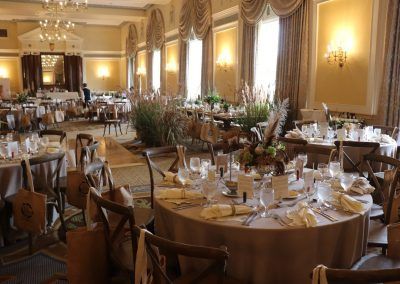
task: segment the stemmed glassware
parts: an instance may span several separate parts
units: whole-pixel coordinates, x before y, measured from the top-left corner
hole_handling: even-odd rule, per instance
[[[328,174],[329,171],[328,166],[327,164],[323,163],[318,163],[317,168],[318,171],[321,175],[321,180],[319,181],[324,181],[324,180]]]
[[[340,162],[336,161],[331,161],[329,164],[329,171],[332,177],[335,178],[336,178],[341,171],[341,166]]]
[[[186,184],[186,183],[190,176],[189,172],[185,167],[184,169],[183,167],[178,169],[178,179],[184,187]]]
[[[207,204],[204,206],[206,207],[210,207],[212,202],[213,197],[216,195],[217,191],[217,183],[214,181],[207,181],[203,183],[202,184],[202,188],[203,194],[206,198],[207,200]]]
[[[268,208],[274,201],[274,189],[266,187],[260,189],[259,195],[260,193],[260,204],[264,207],[264,211],[261,215],[261,217],[266,218],[270,217],[269,210],[269,208]]]
[[[346,192],[348,192],[352,185],[354,181],[354,179],[353,175],[349,174],[342,173],[339,178],[340,182],[340,184]]]

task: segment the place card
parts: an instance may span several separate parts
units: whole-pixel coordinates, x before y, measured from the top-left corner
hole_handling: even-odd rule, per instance
[[[253,188],[254,180],[253,176],[249,175],[239,174],[238,177],[238,193],[241,197],[245,191],[247,195],[247,198],[252,199],[253,197]]]
[[[286,197],[288,197],[289,193],[288,186],[288,180],[289,176],[288,175],[284,175],[282,176],[272,176],[272,186],[274,190],[275,199],[280,199]]]
[[[313,187],[314,187],[314,170],[310,169],[306,169],[303,174],[304,186],[304,190],[309,193],[311,192]]]
[[[343,140],[341,141],[345,140],[346,136],[346,129],[344,128],[340,129],[338,129],[337,132],[337,140],[340,140],[338,141]]]
[[[12,141],[14,142],[8,142],[7,145],[7,153],[8,157],[14,158],[17,155],[19,151],[18,142],[16,141]]]
[[[228,162],[229,158],[227,154],[216,155],[216,168],[219,174],[220,172],[220,168],[223,168],[224,173],[226,173],[228,169]]]

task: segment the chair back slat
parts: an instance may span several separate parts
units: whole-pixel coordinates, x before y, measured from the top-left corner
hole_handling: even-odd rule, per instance
[[[370,150],[368,154],[372,154],[376,152],[376,151],[380,146],[380,144],[376,142],[353,141],[352,141],[335,141],[334,143],[339,153],[341,142],[343,147],[348,147],[368,149]],[[344,150],[343,149],[344,159],[349,162],[352,167],[356,172],[360,172],[361,171],[361,167],[360,166],[362,162],[363,161],[353,161],[346,151]]]

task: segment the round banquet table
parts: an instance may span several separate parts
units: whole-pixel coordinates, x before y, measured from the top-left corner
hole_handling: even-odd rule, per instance
[[[397,147],[397,143],[387,143],[381,142],[380,147],[376,150],[375,154],[377,154],[394,158],[396,157]],[[363,156],[372,150],[368,148],[344,147],[344,150],[355,163],[361,161]],[[315,163],[315,168],[318,162],[328,162],[329,157],[319,155],[315,154],[309,154],[308,157],[309,164]],[[307,139],[308,143],[309,144],[324,147],[331,148],[335,148],[334,144],[326,141],[322,142],[317,142]],[[387,168],[386,166],[379,163],[373,163],[372,167],[375,172],[386,170]],[[351,164],[344,158],[344,168],[347,170],[353,170]]]
[[[15,161],[6,162],[2,161],[0,163],[0,195],[1,199],[6,199],[14,195],[22,188],[23,184],[23,178],[21,162],[17,160]],[[51,176],[57,165],[56,160],[45,164],[32,166],[32,170],[34,174],[34,187],[37,183],[35,177],[39,177],[42,179],[49,179]],[[61,168],[60,173],[60,177],[64,177],[67,176],[67,171],[66,158],[64,157]]]
[[[366,210],[364,214],[351,214],[339,211],[327,210],[328,215],[336,217],[340,221],[332,222],[317,214],[318,226],[310,228],[281,226],[276,220],[269,218],[260,218],[253,221],[249,227],[241,225],[237,220],[218,221],[214,220],[205,220],[200,218],[201,207],[194,207],[178,211],[171,209],[176,205],[166,201],[155,199],[155,226],[156,234],[169,239],[189,244],[216,247],[223,245],[227,246],[229,254],[227,274],[243,283],[311,283],[310,274],[313,268],[319,264],[323,264],[329,267],[340,268],[350,268],[365,253],[368,236],[369,220],[369,213],[372,203],[371,195],[356,197],[365,200],[369,203],[364,205]],[[204,264],[203,262],[181,257],[180,262],[182,271],[190,271],[192,267]],[[231,204],[231,199],[221,195],[217,197],[219,203]],[[280,208],[271,210],[283,216],[288,208]]]

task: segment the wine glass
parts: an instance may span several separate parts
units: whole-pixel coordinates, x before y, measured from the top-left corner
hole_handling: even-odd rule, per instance
[[[322,204],[326,201],[327,201],[330,196],[331,192],[329,185],[322,183],[317,186],[317,194],[319,203]]]
[[[269,211],[268,207],[273,203],[274,199],[274,189],[265,187],[266,188],[261,189],[259,193],[260,195],[260,204],[264,207],[264,211],[261,216],[261,217],[266,218],[270,217]]]
[[[215,195],[217,192],[217,185],[215,181],[207,181],[203,183],[202,184],[202,188],[203,194],[206,198],[207,200],[207,204],[204,206],[206,207],[210,207],[211,205],[212,199]]]
[[[348,192],[352,185],[354,181],[353,175],[349,174],[342,173],[339,178],[340,182],[340,184],[346,192]]]
[[[189,171],[185,168],[179,168],[178,171],[178,179],[183,186],[185,186],[186,182],[189,178]]]
[[[190,160],[190,168],[192,172],[193,173],[197,174],[200,173],[201,165],[200,158],[196,157],[191,157]]]
[[[209,159],[201,159],[201,171],[200,169],[201,178],[207,178],[208,176],[208,171],[211,164],[211,160]]]
[[[341,169],[341,167],[340,162],[336,161],[331,161],[329,164],[329,171],[332,177],[334,178],[340,173]]]

